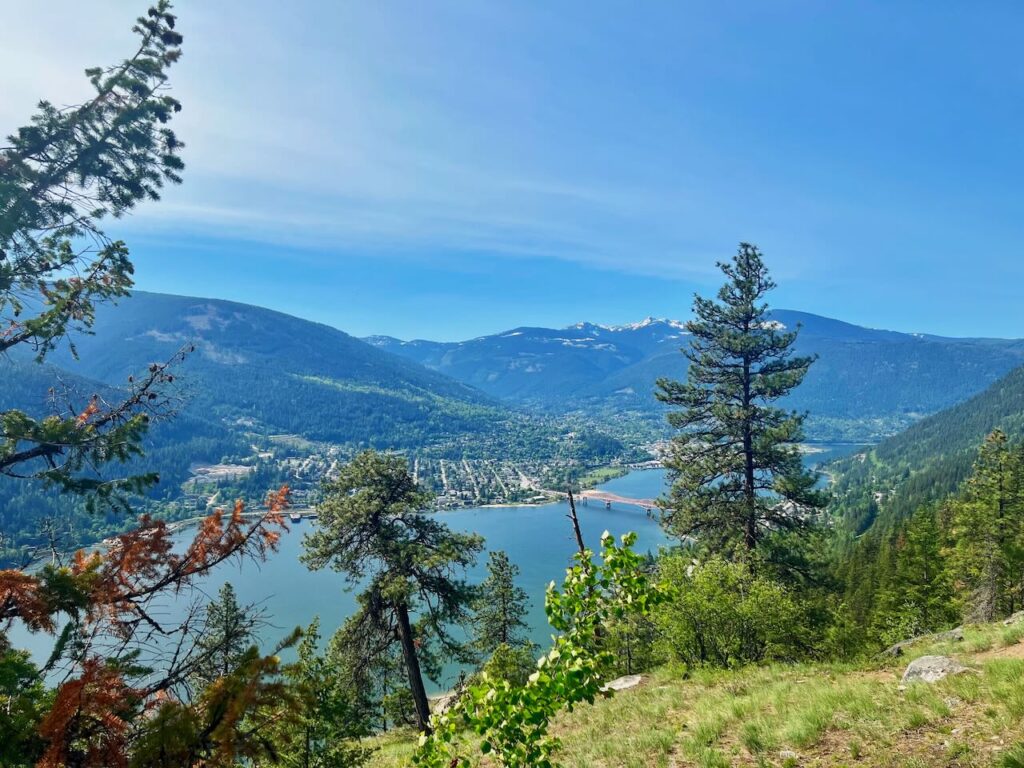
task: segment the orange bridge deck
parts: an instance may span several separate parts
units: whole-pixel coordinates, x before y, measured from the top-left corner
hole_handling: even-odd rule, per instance
[[[656,499],[632,498],[595,490],[585,490],[579,493],[578,497],[583,503],[587,503],[592,500],[603,503],[610,509],[613,504],[638,507],[645,511],[649,511],[656,508]]]

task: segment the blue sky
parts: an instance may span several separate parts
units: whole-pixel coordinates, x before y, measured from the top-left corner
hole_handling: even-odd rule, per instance
[[[177,2],[185,58],[172,72],[173,88],[185,107],[177,127],[186,147],[186,183],[112,229],[129,240],[142,289],[229,298],[273,307],[356,333],[449,339],[470,337],[521,325],[564,325],[583,319],[614,324],[653,315],[686,318],[693,292],[716,289],[715,260],[728,257],[741,239],[760,244],[780,286],[772,303],[876,327],[959,335],[1024,336],[1024,194],[1024,60],[1017,54],[1024,9],[1019,3],[883,2],[480,3],[476,2]],[[139,3],[52,1],[46,20],[40,4],[22,3],[7,11],[0,35],[0,132],[21,124],[39,97],[70,104],[87,93],[82,68],[111,61],[131,46],[130,23]]]

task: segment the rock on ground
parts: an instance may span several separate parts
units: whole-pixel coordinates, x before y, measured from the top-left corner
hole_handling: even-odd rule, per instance
[[[935,641],[942,642],[952,641],[959,642],[964,640],[964,632],[963,627],[956,627],[954,629],[942,632],[936,633],[928,638]]]
[[[951,630],[920,636],[898,642],[881,652],[879,656],[887,656],[898,657],[903,656],[908,648],[913,645],[923,641],[946,642],[958,642],[964,640],[964,632],[963,627],[957,627]]]
[[[948,657],[944,656],[927,655],[918,658],[909,664],[902,678],[903,683],[919,681],[933,683],[953,674],[959,674],[972,671],[971,669]]]
[[[642,680],[641,675],[629,675],[620,677],[608,682],[602,687],[602,691],[620,691],[637,686]]]

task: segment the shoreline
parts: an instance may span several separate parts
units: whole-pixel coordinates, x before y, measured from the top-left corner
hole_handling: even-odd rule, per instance
[[[447,507],[436,510],[440,512],[447,512],[470,509],[493,509],[523,507],[541,507],[565,501],[564,494],[559,492],[551,492],[551,497],[543,501],[506,502],[472,503],[454,507]],[[612,481],[629,475],[636,472],[642,472],[663,469],[663,465],[653,463],[649,465],[608,465],[597,470],[612,468],[622,471],[608,477],[581,486],[579,491],[592,490]]]
[[[531,502],[501,502],[481,504],[448,509],[442,511],[453,511],[457,509],[468,509],[479,508],[483,509],[496,508],[533,507],[539,507],[558,502],[558,499],[551,499],[541,502],[537,501]]]

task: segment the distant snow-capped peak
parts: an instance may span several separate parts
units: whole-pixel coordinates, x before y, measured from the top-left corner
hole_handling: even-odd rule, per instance
[[[634,331],[658,325],[662,325],[677,330],[686,332],[686,324],[680,321],[663,318],[657,318],[649,316],[642,321],[620,325],[607,325],[582,321],[569,327],[576,330],[594,329],[600,329],[605,331],[614,332]]]

